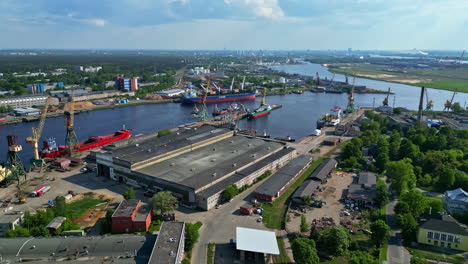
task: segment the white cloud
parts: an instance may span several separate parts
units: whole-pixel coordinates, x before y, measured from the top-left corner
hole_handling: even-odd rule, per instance
[[[249,12],[258,17],[274,20],[278,20],[286,16],[284,12],[279,5],[277,0],[224,0],[224,3],[228,5],[238,7],[244,9]]]
[[[105,20],[97,18],[93,19],[88,19],[82,20],[85,22],[96,26],[101,27],[105,26],[107,23]]]

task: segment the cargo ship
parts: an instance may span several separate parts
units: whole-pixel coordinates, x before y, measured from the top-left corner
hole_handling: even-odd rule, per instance
[[[317,129],[321,129],[326,126],[334,126],[338,125],[341,120],[342,115],[342,111],[340,107],[336,107],[332,109],[329,111],[331,112],[326,114],[319,119],[316,124]]]
[[[204,98],[205,103],[214,103],[227,102],[243,100],[248,100],[255,99],[256,95],[255,91],[250,93],[243,93],[229,94],[209,95]],[[184,94],[182,99],[182,103],[186,104],[201,103],[203,102],[203,95],[197,95],[197,93],[192,91],[189,91]]]
[[[259,108],[252,112],[247,115],[248,119],[252,119],[263,116],[268,115],[273,109],[270,105],[266,103],[266,89],[264,89],[263,97]]]
[[[89,139],[78,144],[79,151],[82,151],[107,145],[113,142],[122,140],[127,139],[131,137],[131,129],[123,129],[113,133],[109,135],[103,136],[94,136],[87,138]],[[43,148],[41,152],[41,158],[52,158],[64,156],[67,154],[67,146],[60,146],[57,148],[45,140],[43,143]]]

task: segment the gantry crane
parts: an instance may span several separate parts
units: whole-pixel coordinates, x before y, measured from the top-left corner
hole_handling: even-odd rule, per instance
[[[431,100],[429,100],[428,94],[428,90],[425,90],[426,100],[426,109],[424,110],[428,111],[432,111],[433,105],[433,101]]]
[[[457,94],[457,90],[455,90],[452,96],[451,100],[447,100],[445,104],[444,103],[444,107],[443,111],[447,111],[445,110],[449,111],[452,110],[453,105],[453,101],[456,94]]]
[[[389,86],[386,98],[383,100],[383,106],[388,106],[389,98],[389,97],[391,90]]]
[[[75,98],[75,90],[73,87],[71,93],[70,97],[69,110],[64,112],[65,118],[65,124],[66,132],[65,143],[68,156],[71,156],[80,151],[80,149],[78,139],[76,134],[74,130],[74,114],[75,106],[74,102]]]
[[[208,91],[210,87],[210,83],[211,81],[210,77],[208,77],[207,84],[206,88],[203,95],[201,97],[202,108],[199,114],[200,118],[201,121],[205,121],[209,119],[209,117],[206,105],[206,99]]]
[[[354,73],[353,78],[353,82],[351,90],[348,97],[348,104],[346,109],[346,113],[349,114],[353,113],[354,111],[354,94],[355,80],[356,78]]]
[[[50,97],[48,97],[46,101],[46,103],[42,111],[38,127],[32,127],[32,136],[26,138],[26,142],[30,144],[31,144],[33,151],[33,157],[30,161],[30,166],[31,170],[38,168],[42,173],[42,169],[46,166],[44,160],[40,157],[38,147],[38,142],[42,134],[43,129],[44,127],[48,109],[50,105]]]
[[[17,181],[19,186],[22,179],[26,181],[26,171],[24,166],[18,154],[18,152],[22,151],[22,146],[18,144],[18,135],[7,135],[8,152],[7,159],[5,166],[6,170],[5,171],[5,183],[8,184],[13,180]]]

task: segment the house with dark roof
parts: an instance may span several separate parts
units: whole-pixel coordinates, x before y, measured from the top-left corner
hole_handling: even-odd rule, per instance
[[[426,221],[419,226],[418,231],[417,239],[418,243],[423,244],[430,245],[439,248],[460,250],[463,251],[468,251],[468,232],[465,227],[456,221],[453,217],[449,216],[445,216],[439,219],[433,218]]]
[[[152,219],[151,208],[147,205],[143,204],[140,200],[123,200],[119,205],[113,214],[111,218],[111,227],[112,233],[123,233],[144,232],[148,231]]]
[[[337,165],[337,161],[334,159],[327,159],[321,163],[314,171],[309,177],[311,179],[322,182],[322,183],[326,182],[330,175],[333,169],[335,169]]]
[[[376,183],[377,179],[375,174],[371,172],[360,172],[357,180],[353,184],[349,185],[346,197],[347,199],[362,204],[360,205],[371,205],[374,203],[374,199],[376,195]]]
[[[464,191],[461,187],[457,189],[444,192],[443,203],[444,207],[450,214],[457,213],[462,214],[466,212],[468,212],[468,192]]]

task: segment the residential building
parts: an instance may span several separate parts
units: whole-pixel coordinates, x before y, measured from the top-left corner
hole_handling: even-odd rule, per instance
[[[148,264],[180,264],[182,260],[184,251],[185,239],[185,222],[168,222],[166,221],[162,223],[159,234],[154,245]]]
[[[457,213],[459,214],[463,214],[467,212],[468,212],[468,192],[464,191],[462,188],[444,192],[443,202],[444,208],[451,214]]]
[[[111,218],[111,229],[113,233],[124,233],[143,232],[147,231],[151,223],[152,216],[150,207],[148,205],[144,205],[140,200],[123,200],[119,205],[113,214]]]
[[[468,231],[451,216],[442,216],[441,219],[432,218],[420,225],[418,229],[417,242],[421,244],[431,245],[438,248],[445,248],[459,250],[464,251],[468,251]]]

